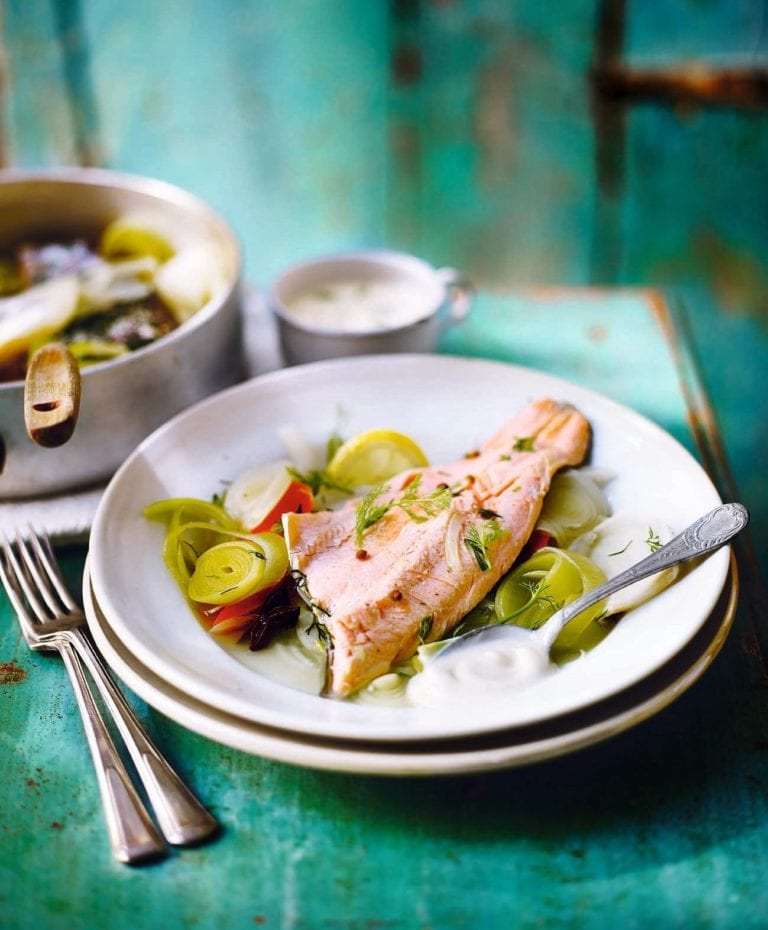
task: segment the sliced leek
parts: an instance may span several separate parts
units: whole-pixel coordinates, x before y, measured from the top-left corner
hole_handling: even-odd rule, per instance
[[[221,543],[210,548],[200,555],[189,581],[187,591],[190,598],[199,603],[220,605],[235,602],[251,595],[264,586],[263,582],[265,571],[266,557],[258,546],[249,542],[240,540]]]
[[[236,530],[240,524],[219,504],[193,498],[183,497],[164,499],[153,503],[144,508],[144,515],[148,518],[168,521],[171,528],[177,527],[184,523],[195,522],[209,522],[222,528]]]
[[[191,498],[170,498],[148,505],[144,511],[145,517],[165,522],[167,527],[163,548],[163,560],[176,581],[189,598],[198,603],[216,605],[231,603],[274,585],[282,579],[288,570],[287,548],[282,536],[270,532],[251,534],[242,531],[239,523],[219,504]]]
[[[494,603],[495,611],[499,622],[510,622],[532,629],[539,627],[557,610],[603,582],[606,576],[602,570],[584,555],[567,550],[545,547],[508,574],[498,587]],[[606,635],[608,629],[595,621],[603,614],[603,605],[599,604],[583,612],[566,626],[555,641],[551,655],[555,662],[567,661],[590,649]]]

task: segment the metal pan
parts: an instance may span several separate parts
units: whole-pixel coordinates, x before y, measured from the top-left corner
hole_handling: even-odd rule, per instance
[[[74,169],[0,172],[0,253],[26,239],[95,238],[111,220],[131,210],[162,211],[179,243],[213,242],[225,263],[228,284],[225,289],[171,333],[145,347],[110,361],[81,369],[79,411],[72,438],[52,449],[31,440],[25,421],[25,381],[0,383],[0,499],[36,497],[94,484],[108,478],[143,438],[183,408],[239,380],[244,374],[243,345],[241,335],[240,250],[232,230],[209,206],[189,193],[164,182],[97,169]]]

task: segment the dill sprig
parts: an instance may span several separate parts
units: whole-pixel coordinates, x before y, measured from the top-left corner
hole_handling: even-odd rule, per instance
[[[484,520],[481,524],[470,527],[464,539],[465,544],[475,558],[481,571],[488,571],[492,566],[488,550],[491,544],[503,534],[507,532],[497,518]]]
[[[661,540],[651,527],[648,528],[648,536],[645,540],[646,545],[647,545],[652,553],[658,551],[662,546]]]
[[[422,477],[420,474],[414,477],[399,500],[392,502],[397,506],[401,507],[414,522],[421,523],[436,516],[442,511],[448,509],[451,505],[453,495],[448,487],[441,487],[437,488],[425,496],[419,496]]]
[[[357,505],[355,526],[357,547],[361,549],[365,532],[377,523],[394,507],[400,507],[410,519],[417,523],[423,523],[450,507],[453,496],[448,488],[440,487],[426,495],[420,496],[421,475],[416,475],[406,488],[400,497],[377,503],[377,500],[389,490],[389,485],[380,485],[370,490]]]
[[[375,502],[390,489],[388,485],[378,485],[367,492],[357,505],[355,525],[356,541],[358,549],[362,547],[364,533],[371,527],[381,520],[384,515],[390,510],[393,504],[393,499],[379,504]]]
[[[549,591],[549,587],[544,579],[535,579],[531,578],[521,580],[520,584],[530,592],[530,601],[526,608],[533,602],[537,601],[550,607],[553,613],[559,611],[564,605],[564,601],[557,600]],[[545,620],[541,619],[532,629],[538,628]]]

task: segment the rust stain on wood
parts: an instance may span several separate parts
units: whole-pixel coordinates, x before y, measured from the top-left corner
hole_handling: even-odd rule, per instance
[[[27,672],[13,661],[8,663],[0,663],[0,684],[16,684],[25,680]]]
[[[419,42],[419,27],[421,16],[421,0],[392,0],[391,10],[395,31],[395,37],[390,58],[391,75],[396,86],[411,86],[419,83],[422,78],[424,68],[423,55]]]
[[[592,80],[597,94],[603,98],[621,102],[655,100],[678,105],[700,105],[750,109],[764,109],[768,103],[768,68],[712,68],[701,62],[694,61],[673,68],[635,69],[614,64],[595,67],[592,73]]]
[[[394,82],[399,85],[412,85],[419,82],[423,74],[423,58],[421,50],[416,44],[408,42],[402,42],[393,49],[391,57],[391,69]]]

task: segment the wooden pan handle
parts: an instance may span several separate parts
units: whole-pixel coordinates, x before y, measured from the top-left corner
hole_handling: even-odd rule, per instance
[[[81,383],[79,366],[67,348],[62,343],[51,343],[41,347],[32,357],[27,368],[24,398],[24,413],[27,432],[32,440],[43,447],[52,448],[65,444],[71,437],[74,431],[79,411]]]

